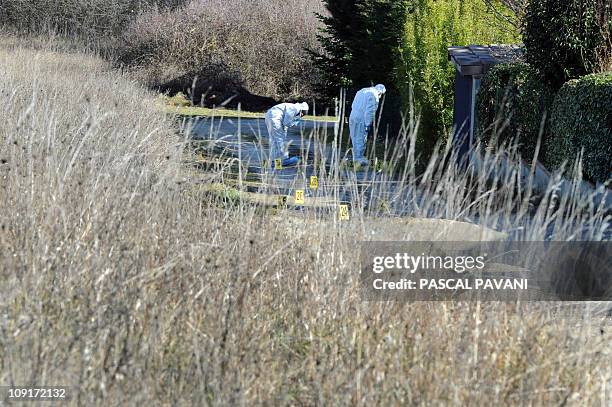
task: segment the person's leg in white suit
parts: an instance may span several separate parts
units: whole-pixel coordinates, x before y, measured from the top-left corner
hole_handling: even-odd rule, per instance
[[[281,118],[276,117],[268,113],[265,118],[266,126],[268,131],[270,142],[270,159],[273,161],[279,158],[284,159],[288,158],[288,152],[286,151],[285,140],[285,132],[283,126],[281,122]]]
[[[353,159],[354,163],[358,163],[361,165],[367,165],[369,162],[365,157],[366,144],[367,140],[367,130],[366,126],[362,121],[354,119],[349,119],[349,127],[350,133],[353,149]]]

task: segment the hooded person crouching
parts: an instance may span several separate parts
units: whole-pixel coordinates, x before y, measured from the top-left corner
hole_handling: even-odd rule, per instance
[[[304,115],[308,112],[309,108],[308,103],[285,103],[279,104],[271,108],[266,112],[265,119],[266,125],[270,139],[270,158],[273,162],[280,158],[283,166],[291,166],[296,165],[299,161],[299,157],[289,157],[288,146],[286,140],[289,127],[297,126]]]

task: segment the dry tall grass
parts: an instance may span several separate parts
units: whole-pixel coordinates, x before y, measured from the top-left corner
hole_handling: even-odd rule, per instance
[[[171,121],[159,115],[150,94],[88,55],[37,51],[5,45],[0,47],[0,195],[0,384],[70,385],[75,393],[72,405],[269,405],[540,404],[609,405],[612,380],[610,330],[585,316],[567,320],[522,304],[430,303],[367,303],[360,300],[355,243],[367,237],[359,215],[348,226],[306,214],[310,223],[290,222],[245,203],[228,209],[221,200],[199,194],[189,180],[180,177],[181,139],[174,133]],[[449,189],[456,180],[449,180],[445,190],[431,190],[428,199],[445,194],[454,204],[445,209],[451,219],[468,210],[463,189]],[[603,220],[593,215],[594,226]]]
[[[325,13],[321,0],[237,0],[229,2],[222,0],[191,0],[184,8],[174,11],[164,11],[154,10],[141,14],[125,31],[119,53],[121,61],[128,66],[137,68],[138,77],[146,83],[153,85],[162,85],[182,77],[182,82],[175,83],[174,87],[183,90],[190,88],[196,75],[204,92],[210,86],[216,91],[232,92],[240,85],[253,94],[280,99],[315,96],[316,74],[310,57],[305,49],[318,50],[319,46],[316,36],[319,23],[314,12]]]

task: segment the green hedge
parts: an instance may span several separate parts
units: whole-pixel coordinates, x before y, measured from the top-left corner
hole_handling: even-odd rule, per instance
[[[530,160],[534,155],[543,118],[550,111],[554,97],[554,93],[545,84],[538,72],[525,63],[518,62],[497,65],[488,72],[483,79],[478,96],[477,116],[478,122],[478,133],[487,142],[495,133],[500,143],[517,137],[520,147],[521,156]],[[545,124],[543,136],[546,137],[548,119]]]
[[[551,119],[551,134],[547,141],[545,164],[549,169],[557,168],[565,161],[572,164],[579,153],[584,149],[583,166],[583,174],[586,179],[596,182],[606,182],[610,178],[612,170],[612,73],[586,75],[579,79],[569,81],[561,89],[555,99]]]

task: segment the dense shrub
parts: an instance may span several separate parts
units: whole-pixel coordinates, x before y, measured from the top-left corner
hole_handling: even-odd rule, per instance
[[[322,51],[318,53],[312,52],[316,67],[321,73],[321,91],[329,97],[335,97],[340,87],[347,88],[352,86],[350,71],[353,60],[352,50],[354,40],[365,35],[364,18],[360,14],[357,2],[353,0],[322,0],[329,14],[317,16],[322,23],[319,34],[317,34],[317,38],[321,44]]]
[[[238,89],[254,94],[280,99],[284,98],[313,97],[313,84],[317,81],[310,57],[305,49],[318,47],[316,36],[318,24],[314,11],[322,11],[320,0],[297,0],[290,2],[278,0],[240,0],[229,2],[222,0],[192,0],[185,8],[171,11],[154,10],[142,14],[129,26],[124,34],[119,60],[130,68],[134,68],[146,83],[174,91],[190,89],[196,76],[195,98],[197,103],[202,95],[206,93],[206,101],[215,96],[211,103],[222,101]]]
[[[524,158],[529,159],[534,157],[542,122],[549,112],[554,98],[554,92],[544,84],[540,75],[537,71],[525,63],[518,62],[498,65],[492,68],[483,78],[478,96],[478,132],[483,137],[488,138],[494,134],[501,143],[517,137],[520,147],[520,152]],[[543,128],[545,136],[547,127],[548,119]]]
[[[318,65],[323,72],[328,94],[334,94],[341,85],[356,88],[376,82],[383,82],[389,87],[385,105],[398,122],[401,117],[401,113],[408,110],[414,101],[421,116],[420,144],[423,150],[429,150],[435,143],[452,125],[453,93],[453,80],[454,70],[447,58],[447,48],[452,45],[466,45],[472,43],[487,43],[515,42],[518,38],[518,30],[503,18],[498,18],[500,11],[511,13],[500,1],[464,0],[420,0],[396,2],[385,0],[326,0],[330,16],[322,18],[324,25],[323,33],[320,37],[326,54],[317,58]]]
[[[316,56],[317,64],[322,73],[327,85],[331,91],[331,95],[337,95],[340,86],[359,88],[376,83],[384,83],[388,86],[393,86],[395,81],[394,73],[395,63],[403,38],[403,28],[401,24],[390,24],[389,22],[403,21],[406,17],[407,2],[394,2],[387,0],[323,0],[330,15],[319,17],[324,25],[318,38],[322,44],[324,52]]]
[[[585,178],[597,182],[606,182],[612,175],[612,73],[589,75],[576,80],[571,80],[563,86],[557,95],[554,102],[551,120],[551,135],[547,142],[546,165],[551,169],[557,168],[565,161],[573,163],[577,155],[584,151],[583,164],[583,173]]]
[[[377,0],[324,0],[329,15],[319,17],[324,25],[318,38],[322,45],[324,52],[314,54],[315,62],[322,73],[324,88],[321,92],[330,97],[337,96],[341,86],[347,88],[350,108],[350,100],[359,89],[382,82],[387,88],[387,94],[385,98],[382,127],[391,129],[393,133],[397,132],[402,124],[398,112],[402,108],[397,85],[395,63],[399,57],[399,53],[403,39],[403,25],[395,22],[405,21],[408,3],[403,1]]]
[[[400,58],[397,62],[399,74],[398,80],[405,106],[409,105],[412,90],[414,94],[414,101],[421,114],[420,144],[425,151],[429,150],[442,135],[446,134],[452,125],[453,111],[453,99],[454,67],[448,62],[447,47],[454,45],[503,43],[514,43],[518,41],[518,32],[511,24],[507,24],[481,0],[416,0],[412,3],[405,27],[405,40],[401,50]],[[503,5],[496,1],[492,1],[499,9],[503,9]]]
[[[546,80],[557,89],[567,81],[596,71],[598,66],[610,51],[610,40],[609,35],[612,24],[612,3],[604,0],[531,0],[527,6],[522,31],[527,54],[527,61],[542,72]]]
[[[21,33],[33,34],[46,33],[50,31],[57,31],[65,35],[82,37],[91,40],[118,35],[125,25],[137,15],[142,10],[159,7],[164,8],[171,8],[181,5],[186,0],[1,0],[0,5],[0,24],[16,30]]]

